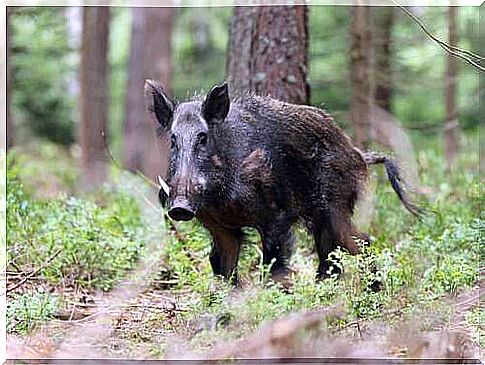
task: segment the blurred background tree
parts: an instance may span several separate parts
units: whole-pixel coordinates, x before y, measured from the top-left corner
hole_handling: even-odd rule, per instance
[[[172,72],[171,59],[171,48],[173,8],[132,8],[132,29],[130,58],[128,65],[128,80],[126,90],[126,106],[124,130],[124,140],[123,157],[124,167],[132,171],[140,171],[153,180],[159,174],[165,175],[168,162],[166,158],[168,150],[167,143],[160,143],[156,134],[156,125],[152,125],[147,114],[142,89],[145,79],[151,79],[158,80],[163,83],[166,92],[171,94],[171,76]]]
[[[444,135],[445,153],[448,171],[452,168],[456,161],[459,149],[459,126],[456,95],[456,89],[458,80],[458,69],[459,63],[456,58],[448,53],[446,62],[445,89],[446,118],[444,128]],[[448,10],[448,41],[450,45],[458,46],[458,32],[457,17],[458,9],[454,6],[450,6]]]
[[[83,17],[82,40],[80,69],[79,73],[80,83],[80,142],[82,153],[82,162],[83,178],[85,187],[95,186],[106,180],[107,174],[107,154],[105,150],[103,133],[107,133],[108,117],[108,90],[107,81],[109,69],[108,62],[110,11],[109,7],[93,7],[83,7]]]
[[[12,70],[11,96],[12,116],[19,136],[23,135],[38,136],[66,146],[74,143],[76,134],[74,126],[75,110],[75,100],[69,92],[69,83],[72,77],[76,72],[76,65],[71,63],[70,55],[73,51],[68,45],[67,20],[64,8],[40,7],[18,8],[9,8],[10,52],[10,62]]]
[[[326,108],[351,135],[355,134],[356,113],[351,117],[355,102],[350,102],[358,87],[365,87],[366,100],[392,114],[396,122],[414,135],[430,135],[443,140],[445,121],[450,119],[446,112],[445,87],[447,55],[421,31],[415,22],[398,9],[369,8],[364,33],[360,34],[350,31],[355,24],[349,16],[350,8],[339,6],[312,6],[297,15],[296,28],[304,30],[300,44],[308,43],[308,68],[302,67],[311,93],[307,95],[310,104]],[[134,40],[142,33],[138,26],[141,17],[162,10],[151,8],[141,15],[143,9],[110,8],[106,87],[106,128],[113,153],[128,168],[141,170],[149,176],[164,169],[162,165],[155,166],[150,149],[163,143],[146,139],[151,128],[141,114],[142,79],[147,77],[160,78],[174,97],[180,100],[206,91],[214,84],[235,76],[233,69],[237,51],[259,67],[269,66],[278,47],[261,57],[242,52],[245,48],[236,41],[244,32],[236,27],[239,22],[253,22],[256,12],[264,25],[278,8],[268,9],[266,14],[259,8],[212,7],[208,8],[179,8],[167,20],[157,22],[146,43]],[[12,72],[10,122],[15,120],[16,144],[23,145],[40,138],[70,147],[73,154],[79,154],[77,131],[81,122],[78,74],[81,57],[81,42],[74,42],[72,8],[40,7],[16,7],[9,10],[10,63]],[[479,123],[478,72],[464,65],[456,70],[456,110],[461,130],[475,129]],[[478,12],[472,7],[462,7],[456,17],[456,26],[460,47],[472,50],[478,49]],[[352,38],[369,33],[371,49],[366,67],[370,77],[352,84]],[[448,7],[415,7],[411,10],[441,39],[448,40]],[[281,27],[251,27],[251,38],[260,41],[267,37],[283,37]],[[305,61],[300,49],[286,61]],[[133,137],[133,129],[142,131],[139,137]],[[374,132],[363,139],[378,139]],[[143,57],[145,64],[137,67]],[[257,66],[251,72],[258,73]]]
[[[350,72],[351,106],[350,115],[354,131],[354,142],[358,148],[366,149],[371,139],[371,109],[374,90],[373,87],[373,76],[371,62],[372,53],[371,28],[371,11],[370,7],[364,6],[359,6],[350,8],[350,13],[351,21],[349,31],[350,45],[349,43]]]
[[[392,47],[393,44],[392,31],[394,19],[394,13],[395,9],[392,7],[380,7],[373,8],[372,15],[373,26],[371,30],[372,47],[375,55],[374,76],[375,87],[374,90],[374,98],[377,106],[391,112],[392,88],[392,72],[391,59],[393,50]]]
[[[13,120],[10,112],[11,110],[11,103],[12,75],[11,52],[11,44],[12,24],[9,19],[9,15],[12,11],[7,8],[6,15],[7,28],[6,35],[6,89],[7,96],[6,105],[6,113],[7,123],[6,128],[7,132],[6,136],[6,149],[11,148],[14,144],[14,132],[15,134]]]

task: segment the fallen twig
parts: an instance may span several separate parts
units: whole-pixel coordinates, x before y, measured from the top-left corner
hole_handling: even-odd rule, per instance
[[[7,271],[6,273],[7,277],[20,277],[27,274],[26,273],[25,271]]]
[[[101,314],[107,312],[112,312],[114,311],[113,308],[109,307],[105,307],[107,308],[103,308],[100,310],[87,316],[80,319],[76,319],[68,320],[68,322],[73,323],[79,323],[86,322],[91,319],[94,319]],[[66,322],[66,320],[65,320],[61,320],[59,321]]]
[[[126,304],[112,305],[108,306],[110,309],[123,308],[146,308],[164,310],[170,309],[172,310],[177,307],[175,301],[171,300],[169,302],[171,307],[167,306],[148,304],[138,304],[140,303]],[[106,307],[105,305],[100,304],[78,303],[77,303],[70,301],[67,302],[71,304],[74,306],[84,308],[101,308]]]
[[[7,266],[8,268],[8,266],[12,266],[15,270],[17,270],[18,273],[22,273],[22,271],[15,262],[14,260],[13,260],[9,262]]]
[[[112,305],[104,307],[102,305],[96,306],[98,305],[75,304],[75,306],[81,307],[85,307],[102,308],[96,312],[79,319],[69,319],[65,320],[61,319],[61,321],[65,322],[76,323],[81,323],[86,322],[93,319],[104,313],[108,313],[119,314],[120,309],[133,308],[139,308],[154,309],[162,311],[175,311],[180,312],[187,311],[187,308],[179,307],[172,301],[172,307],[166,306],[149,305],[139,304],[128,304]]]
[[[16,284],[11,287],[6,289],[5,293],[0,294],[5,295],[10,292],[16,289],[22,285],[28,280],[42,270],[50,265],[50,264],[59,254],[62,250],[63,249],[59,249],[55,254],[48,259],[46,263],[42,265],[38,268],[33,271],[20,281]]]
[[[18,255],[7,263],[3,265],[2,266],[0,271],[5,272],[9,266],[11,266],[16,270],[19,272],[25,272],[14,262],[17,260],[22,257],[26,256],[26,252],[22,254]]]

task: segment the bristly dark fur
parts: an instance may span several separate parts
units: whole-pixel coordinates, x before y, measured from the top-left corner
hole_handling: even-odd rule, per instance
[[[243,239],[242,227],[254,227],[260,232],[263,245],[263,263],[271,266],[272,276],[286,275],[295,240],[291,226],[302,221],[313,236],[319,259],[318,277],[325,277],[330,266],[328,254],[339,245],[354,255],[361,250],[352,237],[365,237],[353,225],[351,220],[354,208],[368,176],[368,165],[384,163],[390,181],[395,191],[408,210],[415,214],[420,211],[407,197],[401,185],[401,178],[396,163],[386,156],[361,152],[353,147],[350,140],[324,110],[314,107],[290,104],[267,97],[261,97],[250,94],[230,101],[229,110],[227,88],[223,85],[212,89],[204,100],[198,98],[178,105],[173,110],[173,126],[163,126],[160,134],[170,133],[172,141],[170,170],[167,182],[170,186],[169,215],[182,220],[190,219],[195,215],[210,232],[213,238],[210,262],[215,274],[237,280],[237,264]],[[165,115],[160,111],[152,114]]]

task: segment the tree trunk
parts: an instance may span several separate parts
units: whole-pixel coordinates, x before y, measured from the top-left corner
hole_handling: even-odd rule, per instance
[[[82,168],[85,187],[97,186],[107,179],[107,156],[101,132],[106,132],[107,120],[107,105],[108,39],[110,14],[109,7],[83,7],[82,49],[80,71],[80,112],[81,116],[80,137],[82,152]]]
[[[166,91],[170,93],[171,55],[171,38],[173,15],[173,8],[133,8],[132,38],[126,101],[126,117],[124,129],[124,166],[128,169],[134,171],[139,170],[153,180],[159,174],[165,175],[168,164],[168,146],[166,141],[160,141],[156,134],[156,126],[151,123],[146,112],[144,101],[143,87],[145,79],[149,78],[161,81]]]
[[[14,125],[11,112],[12,88],[12,68],[11,45],[11,36],[12,28],[11,24],[10,11],[8,7],[6,9],[6,25],[7,23],[6,32],[6,95],[6,122],[7,120],[6,129],[6,146],[7,150],[13,146],[15,137],[14,130]]]
[[[445,92],[446,114],[446,119],[444,129],[444,136],[445,152],[447,169],[449,170],[454,164],[458,155],[459,145],[459,130],[458,115],[456,103],[456,93],[458,73],[458,61],[453,55],[447,55],[447,60],[445,80]],[[457,16],[458,8],[455,6],[450,6],[448,12],[449,43],[454,46],[458,46],[458,35]]]
[[[354,127],[355,138],[354,139],[356,146],[363,149],[367,148],[370,141],[371,126],[370,123],[370,113],[372,93],[371,54],[370,12],[369,6],[355,6],[351,8],[351,21],[349,33],[351,46],[350,53],[350,70],[351,92],[351,120]]]
[[[374,45],[375,59],[374,71],[375,83],[375,89],[374,98],[376,105],[384,109],[389,112],[391,111],[392,83],[391,61],[392,29],[394,17],[393,7],[377,7],[373,9],[374,27],[374,33],[372,39]]]
[[[479,107],[478,111],[481,116],[485,115],[485,72],[479,72],[479,94],[478,99]],[[485,54],[485,21],[479,21],[479,26],[476,39],[477,49],[480,54]],[[479,138],[479,171],[485,171],[485,138]],[[485,20],[485,6],[480,6],[478,12],[479,10],[479,20]]]
[[[247,92],[253,92],[259,95],[269,95],[277,99],[298,104],[306,104],[309,100],[309,87],[307,81],[308,59],[308,11],[306,6],[261,6],[257,7],[236,7],[232,21],[228,57],[226,71],[232,96],[242,95]]]

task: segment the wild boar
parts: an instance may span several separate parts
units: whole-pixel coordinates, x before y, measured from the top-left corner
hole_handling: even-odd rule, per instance
[[[187,221],[196,217],[211,233],[213,240],[209,259],[214,273],[237,282],[237,265],[241,246],[244,240],[243,227],[253,227],[260,233],[263,247],[263,264],[271,265],[271,273],[276,279],[289,273],[289,263],[295,241],[291,226],[300,221],[306,226],[314,239],[319,260],[317,278],[326,278],[329,268],[328,254],[339,245],[354,255],[360,251],[353,237],[363,237],[352,224],[351,220],[355,205],[367,178],[369,165],[383,163],[392,186],[406,208],[414,214],[419,214],[419,210],[409,199],[405,193],[396,163],[385,155],[373,152],[363,153],[352,145],[350,140],[324,110],[312,106],[295,105],[270,98],[251,95],[230,100],[227,84],[215,85],[204,99],[198,98],[177,104],[168,97],[159,83],[147,80],[145,90],[149,112],[159,125],[159,133],[170,135],[171,151],[167,182],[169,193],[166,197],[169,217],[177,221]]]

